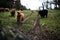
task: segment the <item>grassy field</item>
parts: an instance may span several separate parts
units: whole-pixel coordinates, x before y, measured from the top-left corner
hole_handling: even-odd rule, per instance
[[[45,24],[49,32],[54,32],[55,33],[60,32],[60,10],[49,10],[48,17],[49,18],[41,18],[39,23],[41,24],[39,25]],[[16,24],[16,16],[14,17],[9,16],[11,15],[10,12],[1,12],[0,15],[1,24],[0,25],[4,26],[2,27],[10,26],[14,27],[15,26],[12,26]],[[22,25],[20,29],[21,29],[22,32],[28,32],[30,30],[34,23],[34,21],[37,15],[37,12],[35,10],[32,14],[32,16]],[[31,10],[30,12],[30,10],[25,10],[23,11],[25,15],[25,18],[30,15]]]

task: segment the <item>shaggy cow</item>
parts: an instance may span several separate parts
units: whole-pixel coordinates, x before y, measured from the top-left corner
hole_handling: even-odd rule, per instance
[[[9,8],[5,8],[5,11],[8,12],[9,10]]]
[[[4,12],[4,8],[0,8],[0,12]]]
[[[38,11],[39,15],[43,18],[46,17],[47,19],[48,11],[49,10],[47,10],[43,9],[45,10],[40,10]]]
[[[21,12],[17,12],[17,23],[19,23],[23,21],[24,19],[24,14]]]
[[[15,9],[13,9],[10,11],[11,15],[11,16],[15,16]]]

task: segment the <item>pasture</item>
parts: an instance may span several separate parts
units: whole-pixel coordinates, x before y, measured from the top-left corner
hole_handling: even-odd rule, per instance
[[[45,28],[47,28],[48,31],[51,33],[60,33],[60,10],[49,10],[48,17],[46,18],[40,18],[39,24],[42,26],[42,30],[45,31],[46,29]],[[16,14],[15,17],[11,17],[10,14],[11,16],[10,12],[1,12],[0,14],[0,18],[1,22],[0,25],[3,27],[8,27],[6,26],[14,27],[16,23]],[[34,21],[38,13],[36,12],[38,11],[33,11],[33,12],[30,18],[24,23],[22,25],[20,28],[20,31],[24,32],[24,33],[29,31],[33,25],[34,23]],[[25,18],[29,17],[31,10],[23,10],[23,12],[25,16]]]

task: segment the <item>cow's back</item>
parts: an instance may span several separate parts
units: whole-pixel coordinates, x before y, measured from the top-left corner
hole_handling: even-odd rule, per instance
[[[39,9],[38,14],[42,17],[46,16],[47,18],[48,10],[44,9],[45,10],[40,10]]]

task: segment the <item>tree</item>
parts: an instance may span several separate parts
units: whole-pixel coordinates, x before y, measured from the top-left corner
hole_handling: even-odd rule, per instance
[[[0,0],[0,7],[8,7],[8,3],[6,2],[7,0],[2,1],[4,0]]]
[[[0,7],[9,8],[12,6],[13,2],[13,0],[0,0]]]
[[[58,1],[56,0],[54,0],[55,5],[55,9],[57,9]]]
[[[20,0],[16,0],[15,3],[15,8],[18,10],[22,10],[26,9],[26,7],[22,5],[21,6]]]
[[[44,3],[42,3],[42,7],[44,11]]]
[[[58,0],[58,5],[60,10],[60,0]]]
[[[55,4],[55,8],[57,8],[57,4],[59,6],[58,9],[60,9],[60,0],[54,0]]]
[[[17,0],[15,4],[15,8],[17,9],[21,9],[20,8],[21,5],[20,0]]]
[[[7,8],[11,8],[22,9],[20,8],[26,9],[26,7],[22,5],[21,6],[20,0],[0,0],[0,7]]]
[[[48,5],[49,1],[47,0],[46,3],[46,7],[48,10]]]
[[[25,6],[21,5],[20,8],[20,10],[26,10],[27,8]]]

